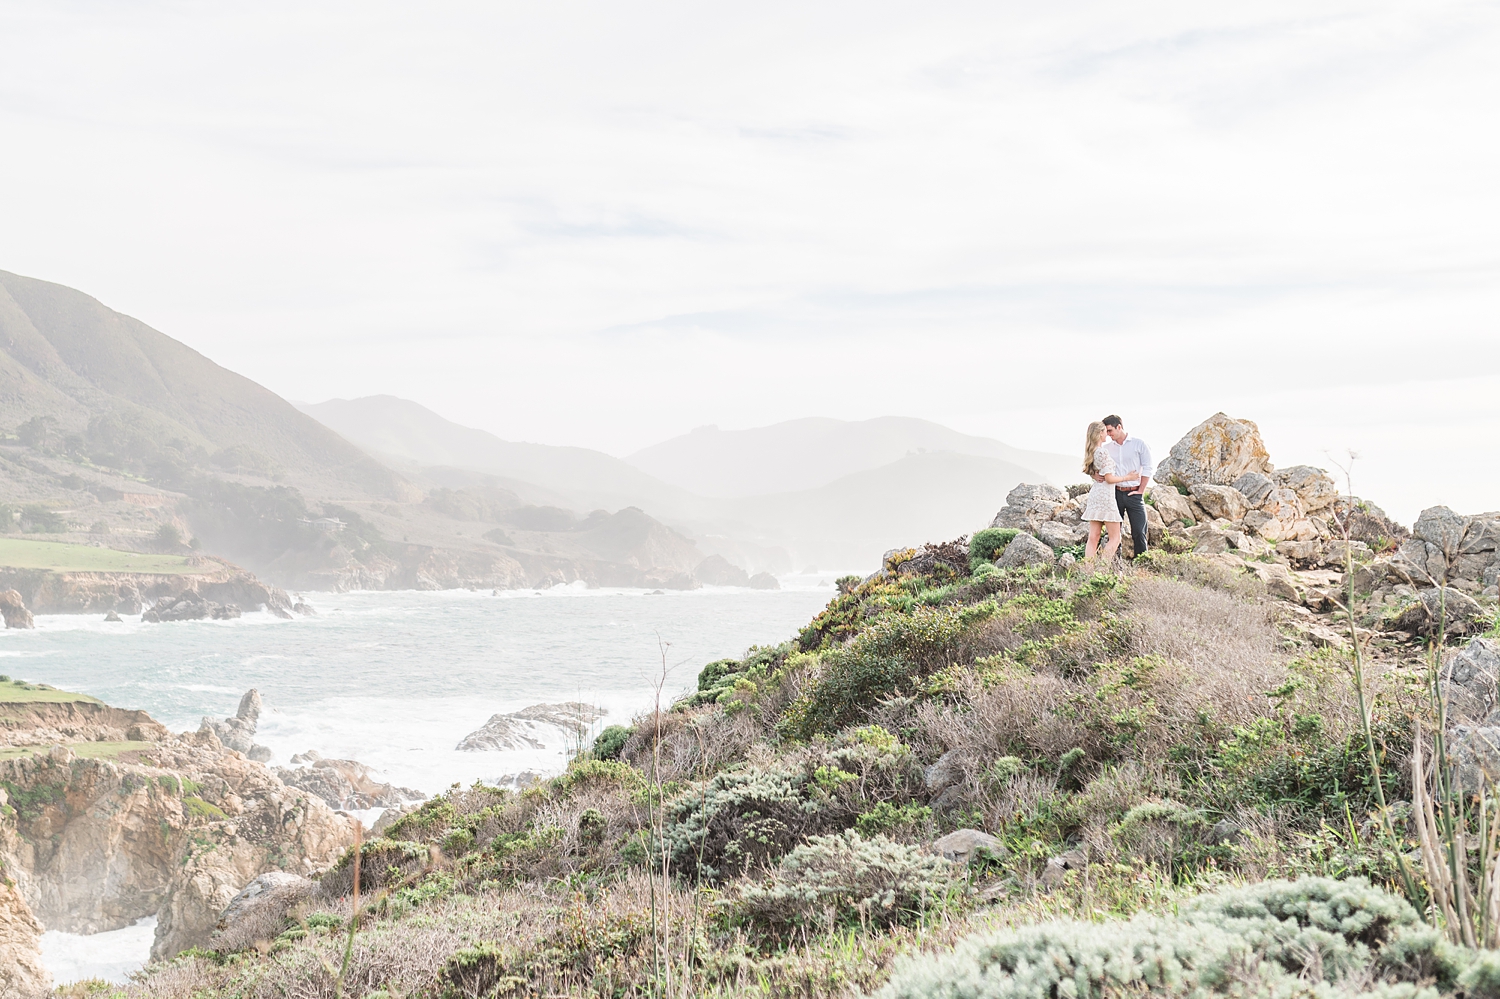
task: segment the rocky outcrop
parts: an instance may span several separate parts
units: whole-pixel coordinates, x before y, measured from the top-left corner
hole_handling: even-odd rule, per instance
[[[10,589],[0,592],[0,616],[3,616],[5,628],[29,629],[34,627],[33,615],[26,607],[20,593],[14,589]]]
[[[114,708],[91,699],[59,702],[0,702],[0,746],[48,746],[55,743],[102,742],[155,742],[170,738],[167,729],[143,711]]]
[[[226,606],[287,612],[292,604],[282,589],[266,585],[249,572],[222,560],[206,556],[193,556],[198,571],[177,574],[57,572],[28,569],[0,568],[0,587],[14,588],[35,614],[102,613],[139,614],[159,600],[192,591],[206,601]]]
[[[324,758],[315,752],[311,751],[292,757],[293,764],[306,764],[299,767],[275,768],[275,773],[288,787],[295,787],[315,795],[335,810],[363,810],[377,807],[400,808],[407,802],[424,800],[426,796],[419,791],[373,780],[370,767],[356,761]]]
[[[692,574],[697,581],[705,585],[722,586],[748,586],[750,577],[743,569],[732,564],[723,555],[711,555],[701,561],[693,570]]]
[[[269,761],[273,753],[266,747],[252,741],[258,726],[258,720],[262,707],[262,702],[257,690],[253,688],[242,697],[235,715],[221,720],[203,717],[199,733],[212,733],[224,747],[243,753],[249,759],[261,762]]]
[[[162,597],[142,614],[142,621],[152,623],[197,620],[211,618],[217,620],[239,618],[242,612],[237,605],[227,605],[209,601],[196,591],[189,590],[176,595]]]
[[[222,745],[211,732],[173,738],[149,718],[137,724],[137,735],[158,735],[160,740],[110,758],[77,758],[66,745],[0,762],[0,781],[9,807],[0,810],[0,862],[20,901],[0,894],[0,968],[6,953],[29,954],[40,927],[85,933],[121,928],[149,914],[158,918],[153,958],[167,958],[188,946],[207,946],[220,913],[246,882],[272,869],[310,876],[333,862],[353,839],[353,826],[318,799],[282,783],[263,766]],[[56,718],[38,718],[36,735],[56,728]]]
[[[559,739],[582,737],[593,723],[607,714],[603,709],[580,702],[533,705],[517,712],[495,714],[479,729],[464,737],[455,748],[464,751],[478,751],[536,749],[546,748],[546,739],[555,744]]]
[[[779,590],[781,586],[776,576],[769,572],[759,572],[749,577],[748,586],[753,589],[772,590]]]

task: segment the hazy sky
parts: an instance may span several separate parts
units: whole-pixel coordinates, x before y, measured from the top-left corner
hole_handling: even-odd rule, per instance
[[[1259,421],[1280,465],[1360,449],[1356,489],[1408,518],[1432,501],[1470,510],[1500,507],[1500,194],[1500,6],[1492,3],[1300,3],[649,4],[0,3],[0,268],[76,286],[295,400],[395,393],[508,438],[584,444],[620,454],[705,423],[742,428],[800,416],[916,415],[1025,446],[1073,452],[1084,421],[1115,409],[1160,450],[1216,409]]]

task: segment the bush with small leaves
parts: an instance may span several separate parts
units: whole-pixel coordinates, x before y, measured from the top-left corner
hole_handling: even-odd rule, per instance
[[[867,839],[852,830],[841,834],[812,837],[785,856],[769,880],[762,884],[747,886],[729,906],[734,918],[770,928],[826,924],[833,921],[878,926],[913,922],[926,912],[963,903],[969,895],[962,877],[953,864],[918,847],[897,843],[880,834]]]
[[[1295,882],[1271,881],[1203,896],[1184,905],[1174,919],[1147,915],[1115,923],[1056,921],[970,938],[946,955],[905,959],[879,995],[880,999],[1055,999],[1060,996],[1092,999],[1129,993],[1192,997],[1228,996],[1273,999],[1298,995],[1332,998],[1370,994],[1385,999],[1420,999],[1456,988],[1468,995],[1483,995],[1491,968],[1487,957],[1445,944],[1438,933],[1421,924],[1414,910],[1405,902],[1359,879],[1305,878]]]

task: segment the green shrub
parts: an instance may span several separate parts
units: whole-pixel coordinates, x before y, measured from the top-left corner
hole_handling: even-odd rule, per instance
[[[414,842],[379,838],[364,842],[360,847],[360,892],[370,892],[382,887],[391,885],[427,868],[431,863],[431,855],[428,846]],[[320,879],[321,891],[327,897],[343,897],[352,893],[353,883],[352,862],[355,850],[351,846]]]
[[[992,601],[960,607],[916,608],[909,614],[886,616],[868,627],[849,644],[823,652],[819,674],[808,692],[788,709],[779,726],[784,735],[804,739],[820,732],[832,732],[861,720],[878,702],[891,696],[919,693],[928,677],[963,658],[962,639],[971,627],[996,613],[998,606]]]
[[[593,756],[600,760],[618,760],[633,731],[631,727],[617,724],[606,727],[595,739],[592,749]]]
[[[879,995],[883,999],[1006,997],[1010,999],[1099,999],[1114,995],[1277,997],[1300,995],[1333,997],[1375,993],[1387,999],[1433,995],[1416,987],[1431,980],[1450,988],[1470,972],[1476,990],[1487,980],[1490,965],[1443,943],[1438,933],[1422,925],[1409,904],[1359,879],[1306,878],[1295,882],[1273,881],[1203,896],[1183,905],[1175,919],[1143,915],[1125,922],[1104,923],[1058,921],[969,938],[949,954],[905,959]]]
[[[986,528],[975,533],[969,541],[969,555],[971,571],[975,569],[982,563],[992,563],[1019,532],[1016,528]]]
[[[682,875],[714,880],[734,876],[763,861],[779,857],[803,837],[806,831],[817,821],[817,805],[809,805],[803,793],[808,777],[798,772],[749,767],[716,775],[706,784],[669,803],[666,835],[674,866]]]
[[[944,908],[966,897],[966,891],[952,864],[918,847],[899,844],[879,835],[868,839],[853,830],[841,834],[813,837],[784,857],[767,883],[745,887],[732,905],[735,917],[772,928],[825,923],[828,917],[846,923],[881,926],[913,922],[929,910]]]
[[[856,830],[867,837],[889,833],[898,829],[915,829],[926,826],[932,819],[932,809],[927,806],[920,806],[913,803],[897,806],[888,801],[880,801],[870,810],[860,814],[856,820]]]

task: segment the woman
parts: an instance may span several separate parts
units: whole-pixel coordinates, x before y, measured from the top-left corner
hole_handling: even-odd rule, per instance
[[[1115,487],[1117,483],[1138,481],[1139,473],[1124,475],[1117,474],[1113,460],[1104,444],[1107,436],[1105,424],[1100,421],[1090,423],[1086,432],[1084,473],[1092,479],[1097,475],[1102,477],[1102,481],[1095,481],[1087,497],[1081,519],[1089,521],[1089,533],[1084,560],[1092,561],[1097,553],[1102,528],[1108,526],[1108,539],[1103,555],[1106,562],[1114,557],[1121,542],[1122,520],[1115,497]]]

